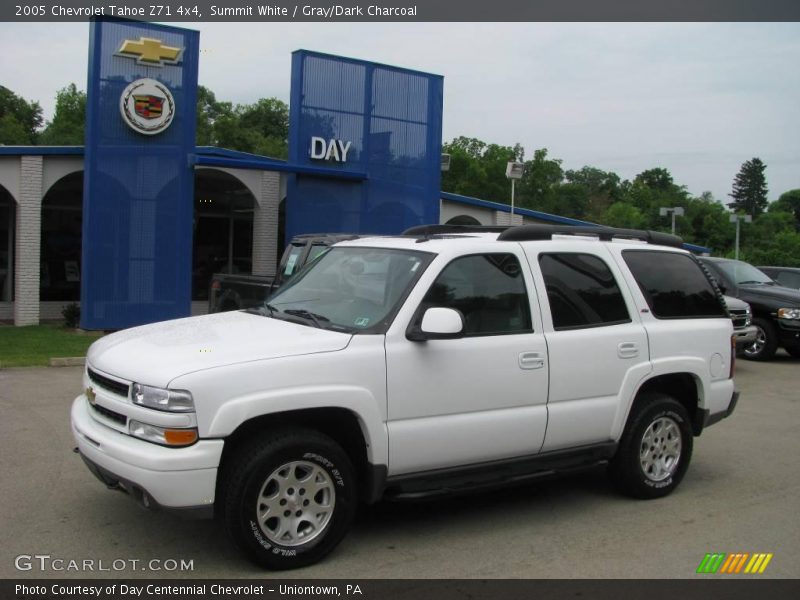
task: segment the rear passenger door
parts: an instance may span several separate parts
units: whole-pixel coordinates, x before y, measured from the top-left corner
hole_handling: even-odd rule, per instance
[[[640,380],[650,369],[647,335],[639,319],[633,299],[615,262],[602,243],[590,241],[584,242],[585,248],[576,252],[575,242],[563,243],[553,241],[544,246],[540,243],[523,244],[538,287],[542,291],[544,332],[550,360],[550,390],[548,404],[548,427],[542,451],[550,451],[610,441],[620,402],[620,390]]]

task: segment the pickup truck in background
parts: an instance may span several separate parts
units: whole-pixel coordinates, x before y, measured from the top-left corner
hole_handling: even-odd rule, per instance
[[[338,242],[355,239],[362,236],[354,234],[304,234],[293,237],[283,254],[275,276],[251,275],[216,273],[212,276],[210,284],[208,313],[214,313],[251,308],[260,305],[276,290],[285,283],[305,265],[313,260],[330,246]]]

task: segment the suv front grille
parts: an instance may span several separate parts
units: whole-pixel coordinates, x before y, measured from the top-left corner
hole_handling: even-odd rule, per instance
[[[127,398],[129,391],[129,385],[111,379],[102,375],[101,375],[90,368],[87,369],[89,379],[100,387],[113,393]]]
[[[730,309],[729,312],[731,316],[733,323],[734,328],[739,328],[748,326],[748,318],[746,310],[740,309]]]
[[[126,416],[104,407],[97,404],[90,403],[91,408],[101,415],[123,426],[127,426],[127,418]]]

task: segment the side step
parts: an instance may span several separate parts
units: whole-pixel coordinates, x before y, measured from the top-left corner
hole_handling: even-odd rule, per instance
[[[616,451],[617,443],[610,442],[601,444],[563,451],[554,452],[502,461],[496,461],[461,467],[391,477],[387,480],[384,498],[390,500],[419,500],[448,495],[455,495],[522,484],[532,480],[578,470],[582,470],[606,464]]]

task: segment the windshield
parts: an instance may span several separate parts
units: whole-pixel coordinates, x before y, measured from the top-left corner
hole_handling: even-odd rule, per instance
[[[428,253],[395,249],[352,247],[334,247],[319,256],[286,285],[269,298],[261,313],[277,318],[298,318],[309,325],[354,332],[365,331],[374,332],[390,320],[399,304],[424,270],[431,258]]]
[[[758,284],[774,284],[773,280],[757,268],[747,263],[739,261],[721,261],[714,263],[727,277],[737,285]]]

